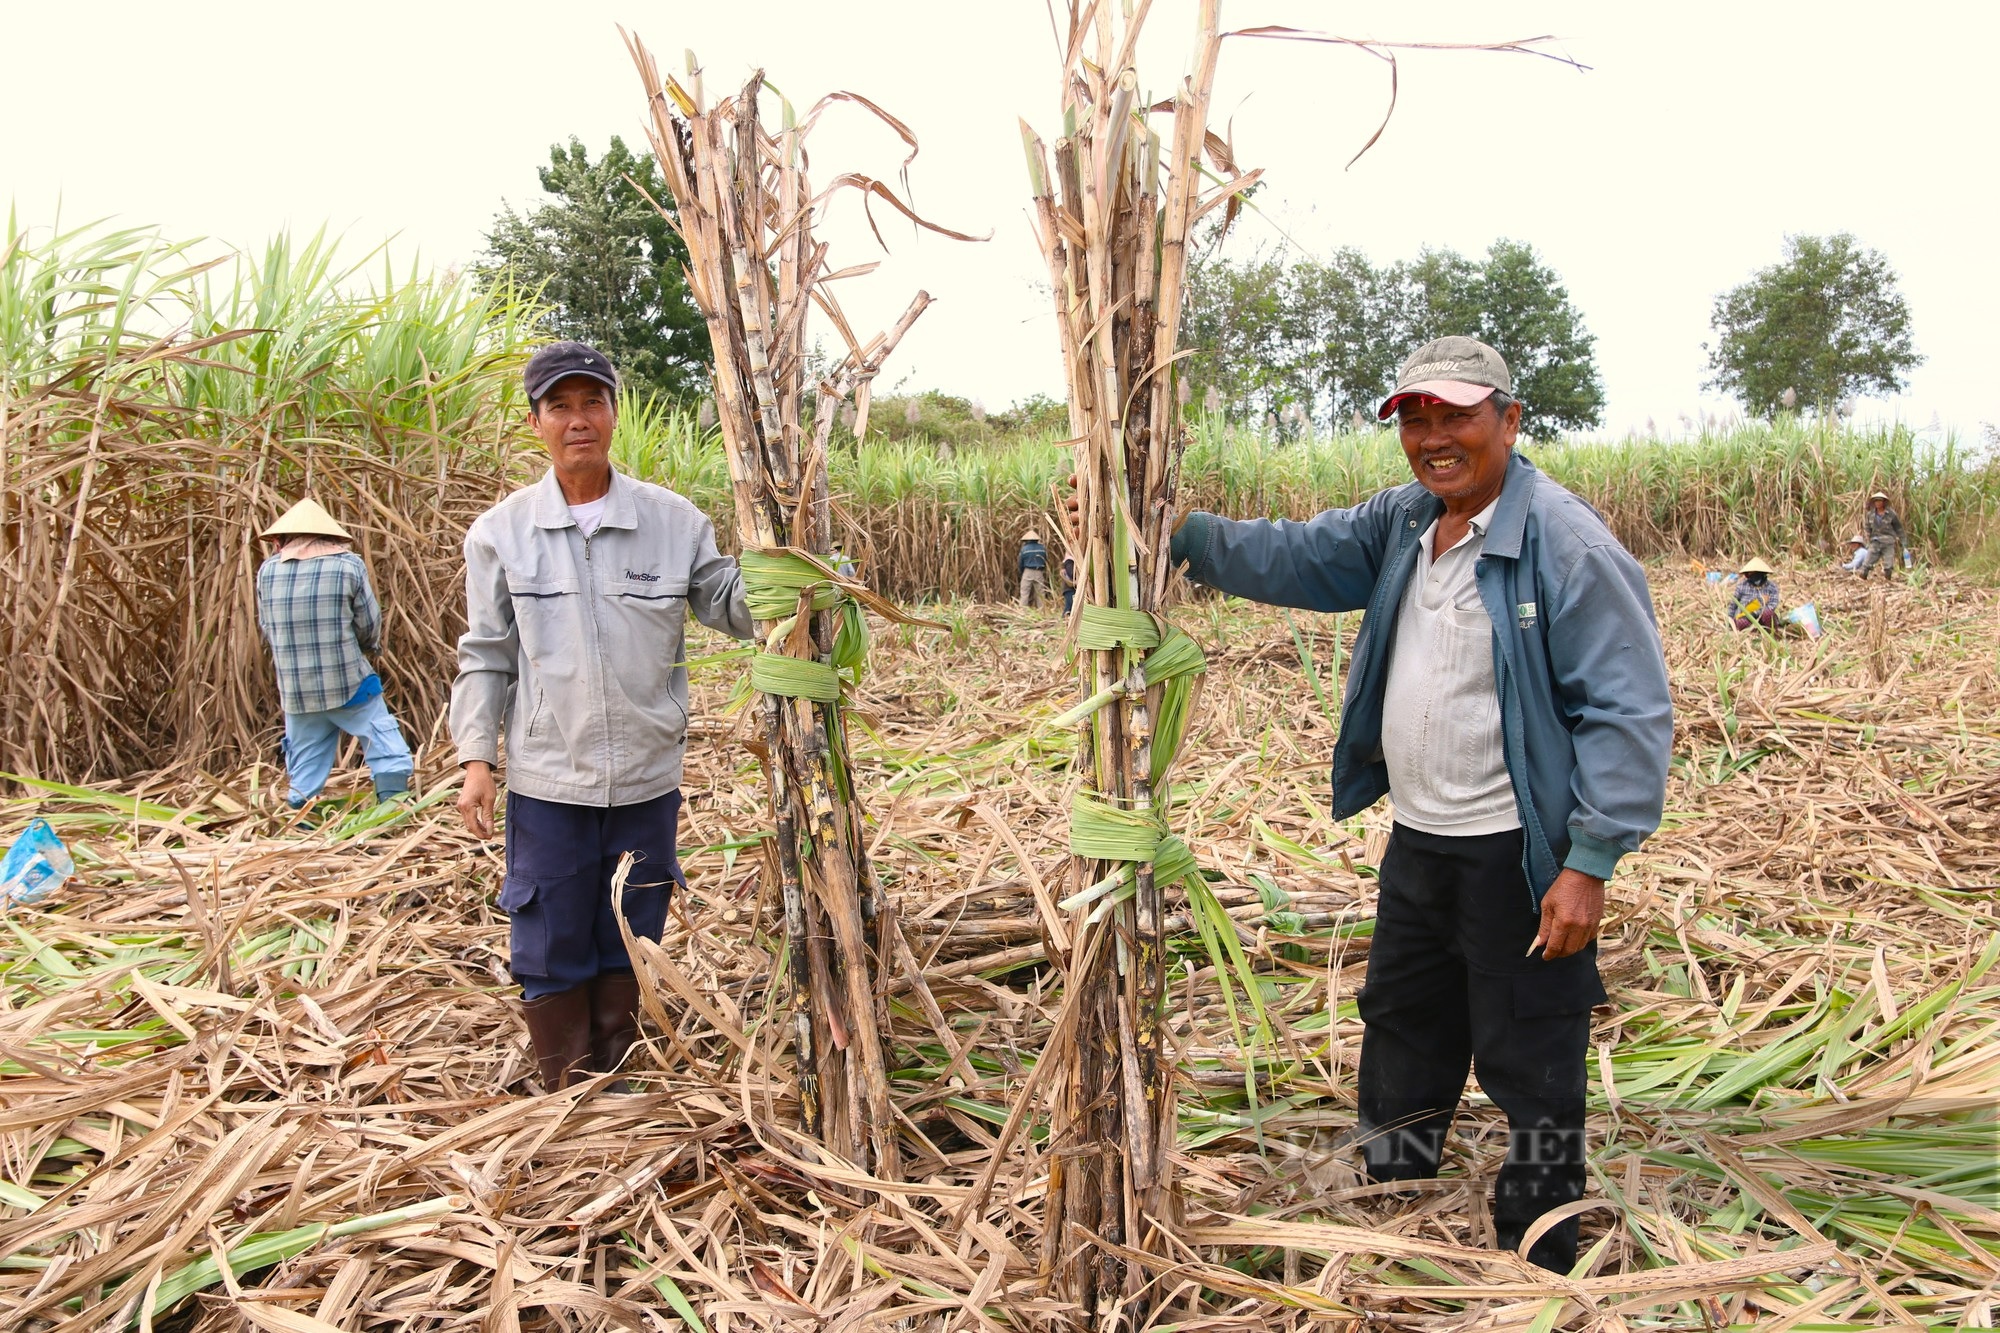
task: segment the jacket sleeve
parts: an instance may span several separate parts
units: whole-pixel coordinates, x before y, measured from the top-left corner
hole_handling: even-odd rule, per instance
[[[457,643],[458,674],[452,688],[448,720],[461,765],[475,761],[499,764],[501,729],[518,670],[519,637],[505,571],[495,546],[476,523],[464,542],[467,588],[467,629]]]
[[[373,654],[380,652],[382,624],[380,608],[365,566],[357,556],[355,582],[350,597],[353,628],[357,642],[364,653]]]
[[[711,629],[745,640],[753,636],[753,621],[749,613],[740,568],[736,560],[720,553],[715,540],[713,525],[704,515],[699,521],[695,554],[689,576],[688,603],[696,618]]]
[[[1187,563],[1187,577],[1225,593],[1268,604],[1325,612],[1357,610],[1366,607],[1376,584],[1398,512],[1395,491],[1389,489],[1352,508],[1325,511],[1309,520],[1232,520],[1204,512],[1191,513],[1174,534],[1169,558]]]
[[[1629,554],[1614,544],[1587,547],[1563,577],[1547,640],[1555,688],[1570,724],[1575,763],[1573,791],[1577,804],[1568,821],[1571,846],[1564,865],[1601,879],[1610,879],[1620,856],[1635,850],[1658,826],[1663,811],[1673,740],[1672,706],[1663,651],[1643,570]]]

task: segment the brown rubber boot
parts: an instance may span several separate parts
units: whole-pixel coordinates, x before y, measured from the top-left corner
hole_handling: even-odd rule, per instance
[[[611,971],[598,976],[589,984],[591,1016],[591,1070],[600,1073],[617,1072],[638,1038],[639,989],[635,974],[630,971]],[[630,1092],[630,1087],[622,1080],[606,1090],[613,1092]]]
[[[591,1057],[591,987],[577,986],[565,991],[523,1002],[522,1012],[530,1037],[544,1092],[555,1092],[587,1075]]]

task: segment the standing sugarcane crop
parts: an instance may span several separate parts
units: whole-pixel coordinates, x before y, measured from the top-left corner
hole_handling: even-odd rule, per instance
[[[1175,1126],[1172,1066],[1163,1044],[1165,888],[1201,880],[1184,845],[1166,833],[1168,772],[1182,737],[1202,656],[1190,638],[1160,618],[1171,570],[1165,558],[1183,441],[1173,370],[1190,229],[1206,211],[1236,199],[1256,175],[1238,176],[1205,123],[1220,39],[1217,0],[1204,0],[1199,12],[1194,71],[1165,105],[1150,108],[1142,98],[1131,56],[1146,7],[1120,23],[1109,6],[1071,7],[1062,106],[1064,131],[1051,160],[1041,140],[1024,127],[1037,222],[1057,305],[1078,481],[1077,639],[1084,704],[1066,717],[1081,725],[1080,790],[1071,811],[1073,944],[1065,957],[1065,1017],[1046,1055],[1057,1070],[1042,1273],[1102,1322],[1135,1319],[1148,1272],[1116,1259],[1105,1244],[1164,1255],[1176,1205],[1167,1163]],[[1204,198],[1198,189],[1204,151],[1227,178]],[[1167,141],[1148,122],[1154,111],[1171,116]]]
[[[863,606],[906,620],[839,567],[833,540],[827,461],[832,426],[848,396],[857,395],[856,438],[865,434],[869,383],[931,298],[920,291],[896,326],[865,343],[857,340],[825,285],[827,246],[813,238],[813,220],[829,194],[853,187],[921,222],[885,185],[849,172],[816,196],[806,176],[804,140],[823,109],[838,99],[866,106],[915,146],[907,127],[853,94],[830,95],[799,121],[782,98],[780,128],[769,130],[760,114],[761,71],[737,94],[709,108],[691,55],[687,82],[662,78],[649,51],[627,36],[649,99],[651,142],[674,200],[668,217],[688,247],[688,285],[709,327],[717,417],[730,469],[749,605],[764,650],[752,659],[750,682],[761,695],[762,751],[776,831],[775,858],[786,926],[800,1095],[807,1123],[828,1147],[886,1180],[901,1177],[898,1131],[889,1093],[887,1008],[878,979],[905,944],[869,858],[848,756],[842,696],[864,670],[868,639]],[[848,343],[848,355],[825,378],[808,388],[806,323],[816,304]]]

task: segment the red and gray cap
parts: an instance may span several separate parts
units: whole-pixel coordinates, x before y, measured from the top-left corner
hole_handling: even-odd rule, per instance
[[[597,380],[615,392],[620,386],[617,373],[610,359],[589,345],[574,341],[562,341],[543,347],[532,356],[524,371],[524,386],[531,403],[536,403],[563,378],[579,375]]]
[[[1381,404],[1377,418],[1386,419],[1396,412],[1400,399],[1413,394],[1432,397],[1457,406],[1470,406],[1488,399],[1495,391],[1512,394],[1511,375],[1503,358],[1491,347],[1471,337],[1447,336],[1422,345],[1405,360],[1399,372],[1395,389]]]

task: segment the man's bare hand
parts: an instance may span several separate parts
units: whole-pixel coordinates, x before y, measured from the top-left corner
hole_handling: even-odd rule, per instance
[[[1598,936],[1605,907],[1605,882],[1576,870],[1565,868],[1542,898],[1540,931],[1528,952],[1531,957],[1540,949],[1545,960],[1555,960],[1577,953]]]
[[[494,833],[494,817],[497,789],[491,765],[481,761],[470,761],[464,765],[461,793],[457,801],[457,808],[467,828],[477,836],[490,839]]]

